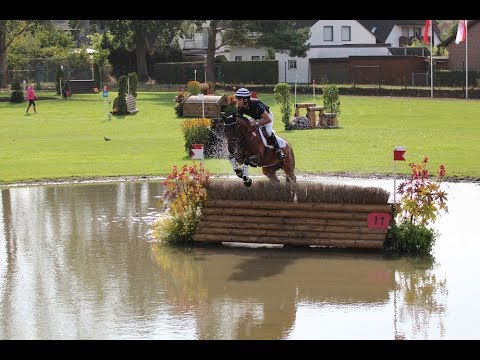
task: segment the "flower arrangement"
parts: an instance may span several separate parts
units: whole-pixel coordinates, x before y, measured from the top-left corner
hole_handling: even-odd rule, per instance
[[[201,214],[200,210],[207,200],[207,196],[206,187],[208,183],[210,175],[204,168],[203,164],[194,162],[191,166],[184,165],[179,172],[177,165],[173,167],[172,171],[167,177],[163,184],[166,187],[161,199],[161,203],[162,209],[166,212],[166,216],[157,221],[154,225],[153,235],[157,240],[175,244],[184,243],[191,243]]]
[[[428,157],[424,157],[423,161],[418,164],[413,162],[409,164],[412,174],[410,178],[399,185],[397,190],[401,197],[400,203],[395,205],[394,213],[399,223],[394,222],[387,233],[387,247],[391,250],[402,252],[427,255],[431,253],[433,246],[438,234],[437,232],[427,226],[434,223],[441,211],[448,213],[447,200],[447,193],[441,189],[441,183],[445,176],[446,170],[443,164],[439,166],[438,175],[438,182],[432,181],[428,170]]]

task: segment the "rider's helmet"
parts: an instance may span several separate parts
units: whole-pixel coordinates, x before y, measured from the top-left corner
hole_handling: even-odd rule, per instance
[[[250,98],[250,91],[248,89],[244,88],[240,88],[236,91],[235,96],[237,98],[251,99]]]

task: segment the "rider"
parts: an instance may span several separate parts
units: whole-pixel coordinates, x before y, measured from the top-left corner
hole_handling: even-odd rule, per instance
[[[269,107],[258,100],[252,101],[250,97],[250,91],[245,88],[239,88],[235,94],[237,101],[238,112],[241,117],[246,114],[252,127],[258,126],[256,127],[264,126],[268,136],[268,143],[274,146],[275,151],[278,159],[283,159],[284,155],[283,151],[280,148],[275,135],[273,132],[273,115]]]

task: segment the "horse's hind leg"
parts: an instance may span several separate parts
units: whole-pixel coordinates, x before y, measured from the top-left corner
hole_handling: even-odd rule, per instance
[[[272,181],[277,182],[279,182],[279,180],[277,176],[276,175],[276,171],[269,167],[263,167],[262,170],[263,174]]]

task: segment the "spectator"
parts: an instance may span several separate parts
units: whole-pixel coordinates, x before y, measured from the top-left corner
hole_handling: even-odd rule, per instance
[[[29,103],[28,104],[26,111],[26,113],[28,113],[31,105],[33,105],[34,112],[37,113],[36,108],[35,100],[39,99],[38,98],[34,90],[34,84],[32,84],[28,86],[27,91],[26,98]]]

